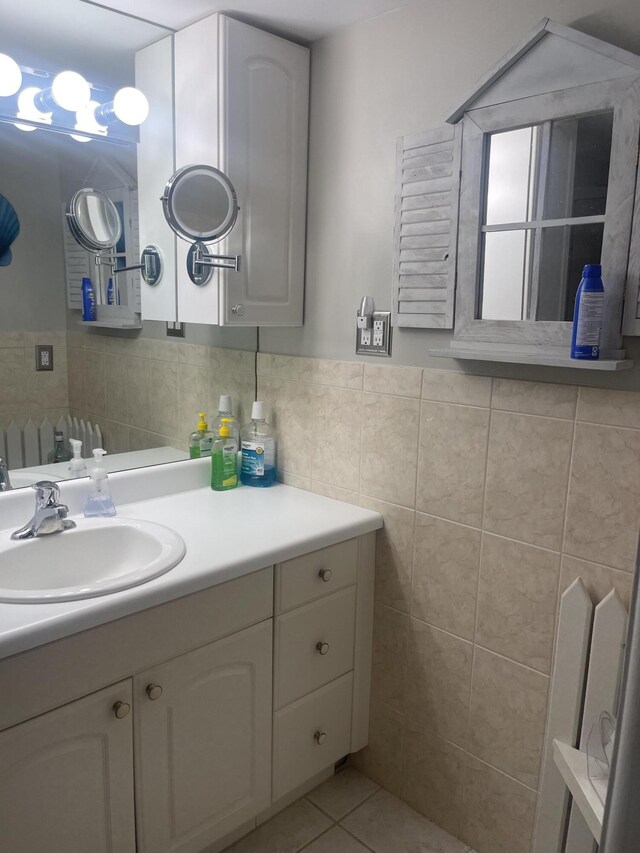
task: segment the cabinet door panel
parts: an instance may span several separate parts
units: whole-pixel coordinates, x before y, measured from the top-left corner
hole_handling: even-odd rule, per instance
[[[271,668],[272,620],[262,623],[164,664],[136,677],[133,688],[136,701],[136,782],[139,853],[163,853],[167,851],[194,853],[223,836],[270,804],[271,722]],[[146,691],[149,684],[161,685],[163,693],[157,700],[149,700]]]
[[[0,733],[0,850],[18,853],[41,853],[56,851],[67,853],[135,853],[132,742],[132,715],[117,719],[113,707],[116,701],[131,703],[131,684],[129,680],[69,704]]]
[[[222,16],[221,106],[222,110],[220,168],[228,174],[236,189],[240,210],[238,221],[225,243],[225,254],[241,254],[240,272],[221,271],[221,323],[241,325],[302,325],[305,243],[309,65],[308,49]],[[235,305],[243,305],[243,313],[233,313]]]

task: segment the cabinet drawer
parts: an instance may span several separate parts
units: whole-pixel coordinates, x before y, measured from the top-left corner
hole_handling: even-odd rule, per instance
[[[275,801],[314,775],[333,764],[350,751],[350,739],[353,675],[349,673],[276,713],[274,718],[273,797]]]
[[[333,595],[275,618],[275,707],[279,709],[353,669],[356,587],[350,587]]]
[[[281,613],[329,594],[356,582],[357,573],[358,539],[352,539],[279,564],[276,569],[275,604],[277,613]]]

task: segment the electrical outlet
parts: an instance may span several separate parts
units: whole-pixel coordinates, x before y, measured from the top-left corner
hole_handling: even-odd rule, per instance
[[[36,371],[53,371],[53,345],[36,345]]]
[[[184,338],[185,332],[183,323],[169,321],[166,325],[166,335],[168,336]]]
[[[391,352],[391,316],[390,312],[373,311],[371,318],[372,319],[371,328],[367,329],[357,328],[356,341],[356,353],[361,355],[390,356]]]

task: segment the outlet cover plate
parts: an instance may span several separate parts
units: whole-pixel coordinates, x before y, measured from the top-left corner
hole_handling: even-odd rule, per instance
[[[53,371],[53,345],[36,345],[36,371]]]
[[[392,335],[391,318],[391,313],[383,311],[374,311],[372,314],[372,327],[368,330],[356,328],[356,354],[390,357],[391,353],[391,339]],[[380,323],[382,327],[381,341],[379,337],[380,331]],[[371,343],[363,343],[363,332],[365,341],[369,341]]]

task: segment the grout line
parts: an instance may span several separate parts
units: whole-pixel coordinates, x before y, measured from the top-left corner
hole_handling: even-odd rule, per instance
[[[296,848],[295,853],[302,853],[300,852],[306,850],[318,840],[329,833],[336,825],[334,822],[333,824],[309,841],[307,842],[301,847]]]
[[[348,835],[355,840],[367,850],[372,852],[370,853],[375,853],[375,851],[370,847],[361,839],[348,829],[340,824],[337,825]]]

